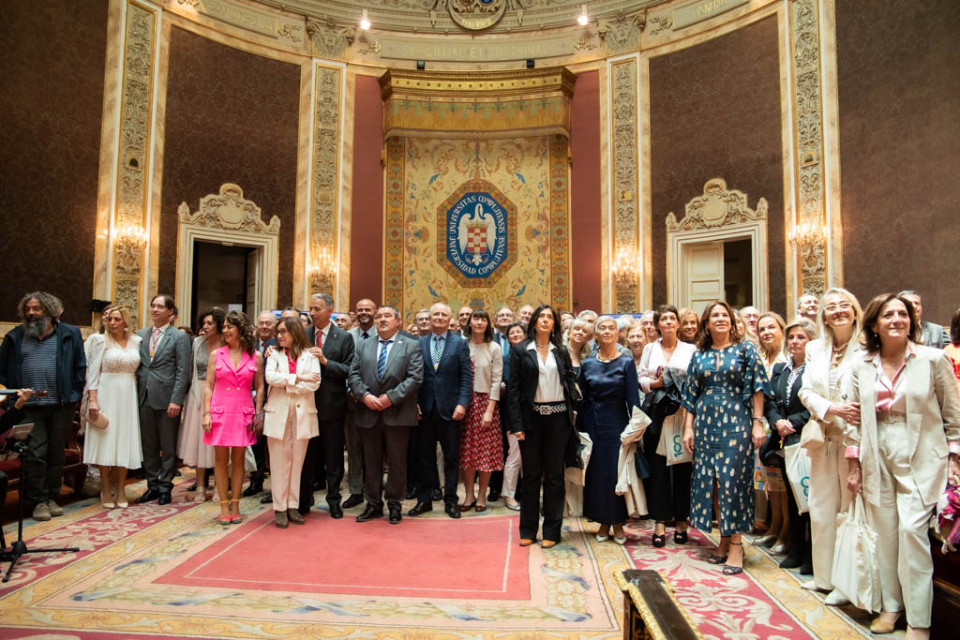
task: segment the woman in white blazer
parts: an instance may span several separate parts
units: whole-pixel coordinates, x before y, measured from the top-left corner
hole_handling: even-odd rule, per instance
[[[861,402],[860,422],[849,422],[845,433],[846,455],[849,465],[847,482],[851,492],[863,494],[868,519],[878,535],[877,561],[880,575],[882,611],[870,627],[873,633],[891,633],[898,616],[906,608],[907,639],[929,638],[933,592],[933,565],[927,533],[928,525],[949,477],[952,483],[960,482],[960,400],[950,361],[941,350],[919,345],[922,333],[913,305],[905,296],[892,294],[877,295],[866,307],[861,338],[864,350],[857,355],[849,384],[850,399]]]
[[[304,518],[299,512],[301,471],[309,439],[319,434],[314,392],[318,389],[320,382],[320,363],[309,351],[310,345],[299,318],[285,317],[279,321],[276,337],[278,348],[273,350],[267,360],[265,378],[270,388],[264,411],[264,428],[271,464],[271,488],[276,527],[287,528],[289,522],[304,524]]]
[[[811,460],[810,486],[808,498],[814,578],[802,584],[805,589],[829,591],[825,603],[829,605],[843,605],[848,603],[847,597],[833,587],[832,576],[837,514],[848,509],[850,494],[847,487],[843,443],[844,421],[859,422],[859,406],[841,391],[851,372],[859,345],[858,340],[862,325],[862,309],[853,294],[843,288],[830,288],[820,300],[818,322],[821,338],[806,343],[806,368],[799,396],[800,400],[822,427],[825,442],[817,449],[807,449]]]

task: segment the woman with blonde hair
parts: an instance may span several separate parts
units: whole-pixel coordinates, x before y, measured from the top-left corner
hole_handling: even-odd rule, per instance
[[[683,308],[679,310],[679,316],[680,326],[678,332],[678,337],[682,342],[691,343],[696,343],[700,329],[700,317],[693,309],[687,308]]]
[[[646,336],[646,332],[644,326],[638,322],[633,322],[627,332],[626,341],[626,345],[632,356],[636,367],[639,372],[641,368],[641,361],[646,345],[647,347]]]
[[[786,496],[786,488],[782,471],[783,461],[774,454],[768,457],[769,446],[764,445],[759,452],[754,484],[759,496],[766,496],[771,516],[769,528],[764,536],[756,542],[760,545],[772,545],[771,552],[775,554],[786,553],[789,543],[789,511]],[[759,315],[756,326],[759,351],[769,379],[772,375],[775,364],[786,362],[783,349],[785,322],[779,314],[769,311]],[[779,440],[768,436],[768,444]]]
[[[833,587],[832,578],[837,514],[847,510],[850,498],[845,476],[847,464],[844,459],[843,434],[846,423],[860,423],[860,407],[843,388],[848,385],[859,346],[859,338],[863,322],[863,313],[855,296],[843,288],[831,288],[821,298],[818,312],[819,338],[806,345],[806,367],[799,398],[822,428],[824,441],[821,446],[807,450],[811,460],[810,484],[808,502],[811,525],[812,555],[814,579],[802,584],[806,589],[830,592],[824,603],[830,605],[843,605],[850,601]]]
[[[302,325],[296,317],[284,317],[278,322],[276,336],[277,348],[272,351],[265,366],[265,378],[271,389],[264,411],[264,429],[271,462],[271,490],[276,527],[287,528],[288,523],[305,524],[304,516],[299,513],[301,473],[309,439],[319,434],[314,392],[318,389],[321,377],[320,362],[310,351],[310,344]]]
[[[593,326],[584,319],[576,319],[572,323],[563,338],[563,344],[567,347],[573,366],[574,375],[579,374],[580,368],[583,361],[591,355],[591,347],[590,343],[594,336]]]
[[[108,422],[105,430],[89,426],[86,435],[84,451],[84,463],[97,465],[102,476],[101,503],[105,508],[126,508],[129,504],[124,490],[128,469],[139,469],[142,462],[136,372],[140,362],[139,346],[140,338],[132,334],[133,329],[130,311],[127,307],[113,306],[105,311],[107,329],[102,340],[91,341],[86,384],[89,394],[89,418],[95,423],[102,413]]]

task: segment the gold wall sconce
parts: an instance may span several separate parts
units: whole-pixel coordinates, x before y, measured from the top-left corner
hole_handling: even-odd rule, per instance
[[[793,229],[788,235],[789,242],[797,247],[801,247],[819,244],[826,236],[826,226],[820,223],[808,221],[804,221],[794,225]]]
[[[635,281],[638,271],[638,261],[634,252],[626,249],[620,249],[617,253],[612,267],[614,281],[617,283],[625,283]]]

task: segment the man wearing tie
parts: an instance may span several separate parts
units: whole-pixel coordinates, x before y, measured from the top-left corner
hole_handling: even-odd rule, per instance
[[[452,518],[459,518],[457,492],[459,474],[460,422],[466,414],[473,391],[473,369],[468,343],[459,333],[448,331],[451,314],[450,307],[443,303],[436,303],[430,308],[432,335],[419,338],[422,357],[425,363],[424,382],[418,395],[419,409],[422,415],[420,425],[420,463],[421,477],[417,504],[407,515],[415,516],[432,510],[431,498],[435,481],[430,469],[435,464],[437,440],[441,444],[444,460],[444,494],[445,512]]]
[[[347,476],[350,495],[342,505],[345,510],[363,504],[363,487],[364,483],[363,466],[363,449],[360,434],[355,425],[354,415],[358,400],[352,397],[348,402],[348,412],[346,420],[347,464]],[[374,324],[374,316],[378,307],[371,299],[360,299],[355,306],[355,313],[358,325],[347,332],[353,339],[355,347],[359,347],[360,343],[371,338],[376,338],[377,334]]]
[[[159,294],[152,299],[150,307],[152,326],[137,332],[141,339],[140,350],[141,362],[137,372],[139,397],[139,412],[144,474],[147,481],[148,490],[135,501],[140,504],[155,500],[161,505],[169,504],[176,470],[176,446],[181,408],[190,382],[191,344],[188,336],[171,325],[170,320],[175,314],[175,304],[171,295]]]
[[[319,436],[310,439],[301,476],[300,506],[299,511],[303,515],[309,512],[313,497],[312,484],[315,475],[328,486],[326,498],[332,518],[339,519],[343,517],[340,488],[344,473],[345,422],[348,408],[347,379],[355,351],[354,340],[331,320],[335,304],[332,296],[325,293],[312,295],[308,306],[313,325],[307,329],[307,337],[312,346],[311,353],[318,358],[321,368],[321,383],[315,395],[319,424]],[[325,471],[325,479],[322,474],[321,464]]]
[[[400,313],[395,307],[382,306],[376,312],[377,339],[368,338],[359,343],[350,371],[349,381],[352,392],[359,401],[354,418],[363,442],[364,468],[364,491],[367,503],[365,511],[356,519],[359,523],[383,516],[383,465],[385,456],[390,468],[385,493],[389,511],[389,522],[396,525],[401,519],[401,503],[406,485],[406,455],[409,436],[417,420],[417,393],[423,381],[423,362],[419,341],[399,333],[402,321]]]
[[[501,397],[505,399],[506,381],[508,377],[510,344],[507,338],[507,329],[514,321],[514,315],[511,308],[504,306],[497,311],[494,317],[494,339],[501,347],[503,358],[503,382],[501,386]],[[504,471],[500,470],[492,472],[489,485],[488,501],[495,501],[499,499],[503,484]],[[504,411],[501,415],[502,437],[504,456],[505,462],[509,448],[507,432],[508,420],[503,419]]]

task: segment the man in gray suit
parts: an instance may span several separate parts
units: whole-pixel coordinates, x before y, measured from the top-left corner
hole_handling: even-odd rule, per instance
[[[353,418],[363,443],[364,491],[367,504],[365,511],[356,518],[359,523],[383,516],[383,464],[385,455],[389,466],[389,470],[385,493],[388,505],[390,524],[398,524],[401,519],[401,503],[406,487],[407,448],[410,434],[418,418],[417,393],[423,381],[423,361],[419,340],[399,332],[403,318],[395,307],[381,306],[376,314],[377,339],[369,338],[358,343],[349,377],[350,388],[359,401]]]
[[[921,296],[915,291],[910,290],[900,291],[899,296],[906,298],[913,304],[918,322],[922,330],[922,340],[924,345],[938,349],[942,349],[950,343],[949,335],[943,326],[935,323],[922,321],[922,303]]]
[[[156,499],[160,505],[170,504],[176,465],[176,445],[181,410],[190,381],[191,351],[190,339],[169,322],[176,313],[175,301],[170,295],[160,294],[152,299],[150,309],[152,325],[137,332],[141,339],[140,352],[141,363],[137,371],[139,398],[139,412],[144,474],[147,480],[147,491],[135,501],[142,504]]]

